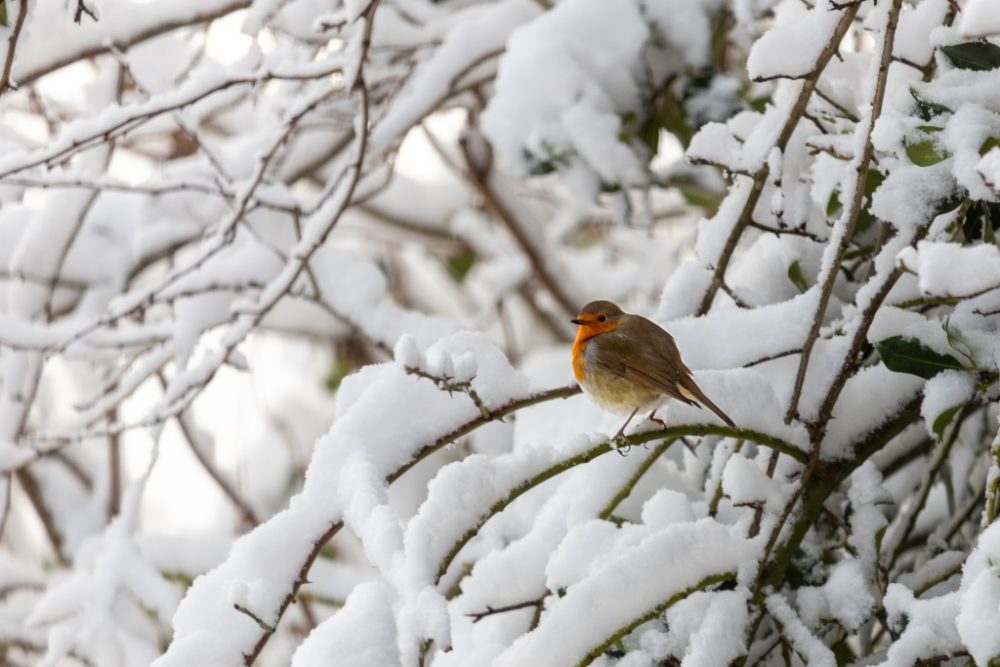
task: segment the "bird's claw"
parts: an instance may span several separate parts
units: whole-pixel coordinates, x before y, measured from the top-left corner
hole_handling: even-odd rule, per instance
[[[632,444],[628,440],[623,433],[617,433],[611,440],[611,442],[618,454],[622,456],[626,456],[631,448]]]

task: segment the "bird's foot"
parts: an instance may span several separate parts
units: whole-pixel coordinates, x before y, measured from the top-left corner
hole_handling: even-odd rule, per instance
[[[632,445],[625,436],[623,432],[619,431],[610,441],[616,452],[622,456],[626,456],[631,449]]]

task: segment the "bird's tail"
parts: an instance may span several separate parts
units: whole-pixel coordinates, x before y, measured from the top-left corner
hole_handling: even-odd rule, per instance
[[[738,428],[731,418],[705,395],[691,378],[683,378],[679,384],[679,388],[682,394],[690,394],[690,397],[713,412],[729,426],[734,429]]]

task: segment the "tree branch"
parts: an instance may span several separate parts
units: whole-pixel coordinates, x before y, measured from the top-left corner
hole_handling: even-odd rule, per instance
[[[819,300],[808,335],[804,344],[788,409],[784,421],[789,424],[798,414],[798,406],[811,354],[817,340],[843,256],[853,235],[864,201],[864,185],[874,150],[871,137],[876,120],[881,113],[892,56],[894,40],[902,0],[894,0],[889,10],[886,25],[881,37],[881,53],[875,87],[868,111],[856,132],[864,135],[864,147],[860,155],[855,156],[853,167],[855,176],[850,192],[850,205],[844,211],[831,236],[833,247],[832,256],[829,247],[824,255],[824,267],[817,281],[820,286]],[[814,450],[818,452],[821,437],[814,436]]]
[[[768,164],[764,162],[752,178],[752,182],[736,223],[731,231],[715,265],[712,278],[699,306],[697,315],[704,315],[709,311],[717,292],[722,286],[727,268],[744,231],[752,220],[754,210],[766,183],[769,172]],[[858,8],[854,5],[844,10],[833,34],[818,58],[816,67],[812,73],[804,79],[798,96],[788,115],[774,145],[783,152],[806,108],[820,76],[831,58],[836,51],[853,20]]]
[[[28,12],[30,0],[18,0],[18,4],[19,10],[15,25],[13,30],[8,38],[8,44],[7,53],[2,72],[0,72],[0,96],[13,87],[11,83],[11,72],[14,60],[16,50]]]

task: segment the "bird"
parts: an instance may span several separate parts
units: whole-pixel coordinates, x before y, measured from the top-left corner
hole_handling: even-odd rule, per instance
[[[664,426],[663,421],[655,418],[655,411],[667,397],[689,405],[708,408],[730,427],[737,428],[732,419],[705,395],[695,382],[691,371],[682,361],[678,347],[670,333],[643,316],[623,312],[619,306],[607,300],[597,300],[586,304],[576,317],[569,321],[579,326],[572,349],[572,366],[576,380],[587,395],[599,406],[609,411],[629,416],[612,440],[619,441],[632,418],[640,411],[650,410],[649,419]]]

